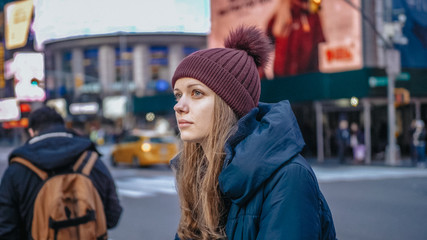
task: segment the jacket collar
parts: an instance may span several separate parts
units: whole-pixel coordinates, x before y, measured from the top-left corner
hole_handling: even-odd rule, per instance
[[[228,140],[225,149],[226,155],[223,169],[219,177],[219,183],[221,191],[234,202],[238,204],[242,204],[248,200],[278,168],[282,166],[300,152],[305,145],[298,124],[288,101],[284,101],[274,104],[260,103],[258,107],[253,109],[248,114],[238,121],[236,133]]]

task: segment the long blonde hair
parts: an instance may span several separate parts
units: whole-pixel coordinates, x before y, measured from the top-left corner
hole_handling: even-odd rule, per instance
[[[225,102],[216,95],[214,102],[214,120],[208,137],[207,138],[203,150],[199,143],[184,142],[183,149],[179,162],[176,179],[177,179],[177,186],[181,207],[181,217],[178,229],[178,236],[182,239],[222,239],[226,238],[225,231],[225,222],[227,214],[227,210],[224,204],[219,187],[218,178],[222,168],[225,155],[224,146],[226,141],[232,133],[237,120],[237,116]]]

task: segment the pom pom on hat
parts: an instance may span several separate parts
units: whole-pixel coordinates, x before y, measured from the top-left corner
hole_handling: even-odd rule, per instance
[[[257,67],[263,67],[268,62],[269,58],[269,54],[272,50],[272,46],[268,38],[264,37],[264,33],[256,27],[252,26],[245,28],[244,26],[240,26],[229,34],[228,38],[225,40],[224,44],[226,48],[232,48],[238,50],[242,50],[247,52],[247,54],[253,58]]]
[[[247,114],[250,110],[258,105],[261,90],[258,68],[267,64],[269,52],[273,49],[267,36],[260,30],[255,27],[240,26],[235,30],[230,32],[229,36],[225,42],[225,48],[214,48],[197,51],[183,59],[177,68],[172,79],[172,84],[173,88],[178,79],[187,77],[196,79],[202,82],[212,90],[228,104],[233,111],[237,114],[239,118]]]

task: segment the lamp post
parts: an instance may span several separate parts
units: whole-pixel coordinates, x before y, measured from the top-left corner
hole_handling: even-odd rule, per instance
[[[382,23],[382,32],[378,31],[377,27],[366,15],[360,8],[353,4],[351,0],[343,0],[346,2],[352,7],[361,13],[362,17],[369,25],[382,42],[385,55],[385,67],[388,79],[387,94],[388,120],[388,149],[386,155],[387,156],[386,163],[390,165],[398,165],[398,160],[396,154],[396,122],[395,101],[394,97],[395,83],[396,76],[400,73],[401,69],[400,58],[400,52],[394,48],[394,44],[406,45],[408,41],[407,38],[403,36],[402,29],[406,21],[406,17],[403,13],[398,15],[398,21],[393,22],[393,0],[378,0],[376,4],[382,4],[384,8],[384,18],[378,21]],[[364,0],[367,1],[371,0]]]
[[[386,40],[385,45],[385,67],[388,79],[387,95],[388,119],[388,150],[386,163],[393,166],[398,164],[399,160],[396,154],[397,150],[396,137],[396,117],[394,93],[395,89],[395,80],[397,76],[401,71],[400,52],[394,48],[394,44],[400,44],[402,45],[407,44],[408,39],[404,37],[402,33],[402,29],[406,21],[406,17],[403,13],[398,16],[398,20],[393,22],[393,11],[392,0],[385,0],[384,3],[385,16],[384,17],[385,21],[383,27],[383,35]]]
[[[397,149],[396,142],[396,120],[395,101],[394,97],[395,83],[396,76],[400,73],[400,52],[395,49],[385,49],[386,63],[386,70],[388,78],[387,98],[388,108],[388,152],[387,156],[386,163],[390,165],[397,165],[398,161],[396,153]]]

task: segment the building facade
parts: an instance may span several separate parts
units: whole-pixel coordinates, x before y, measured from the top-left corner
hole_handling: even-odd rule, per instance
[[[357,124],[362,131],[365,148],[364,163],[369,164],[376,160],[385,161],[390,131],[386,64],[387,60],[385,53],[387,38],[393,38],[393,47],[400,52],[401,72],[396,78],[395,103],[395,135],[400,155],[410,156],[412,140],[411,124],[414,119],[427,121],[427,45],[425,38],[426,27],[424,5],[418,2],[402,0],[384,1],[380,0],[324,1],[308,1],[313,4],[323,2],[321,7],[314,5],[309,9],[301,10],[298,4],[283,12],[277,12],[279,4],[287,1],[271,0],[248,4],[238,1],[231,1],[220,4],[211,4],[211,27],[209,35],[169,34],[120,34],[93,36],[46,42],[45,46],[47,99],[64,98],[68,104],[85,101],[102,101],[109,97],[124,96],[129,100],[126,109],[134,118],[126,127],[134,127],[146,122],[145,117],[149,113],[172,116],[173,97],[170,91],[169,79],[181,59],[195,50],[219,46],[231,26],[242,24],[257,25],[265,30],[276,45],[275,59],[280,60],[274,67],[274,76],[266,70],[262,84],[261,101],[274,102],[287,99],[291,102],[307,144],[305,154],[315,157],[320,161],[336,157],[338,152],[336,131],[342,119]],[[292,26],[293,34],[286,36],[274,36],[274,24],[278,15],[294,14]],[[71,120],[87,121],[88,116],[72,116]],[[282,56],[277,45],[285,43],[280,49],[288,49]],[[389,27],[398,27],[401,31],[390,33]],[[99,111],[95,118],[105,118],[104,112]],[[347,149],[348,159],[352,159],[351,149]],[[313,62],[304,67],[307,60]],[[122,112],[120,119],[126,119]],[[308,51],[295,51],[302,48]]]
[[[127,126],[121,126],[126,128],[140,127],[146,123],[145,116],[148,112],[140,111],[139,102],[141,98],[154,97],[158,95],[167,95],[171,99],[171,92],[170,80],[175,69],[182,59],[193,52],[206,47],[206,35],[198,34],[170,34],[166,33],[146,34],[139,34],[120,33],[109,35],[89,36],[51,41],[44,43],[45,65],[45,78],[46,100],[51,101],[57,99],[63,99],[66,103],[65,111],[68,121],[75,125],[84,122],[95,121],[97,126],[85,126],[83,130],[87,132],[91,128],[97,128],[104,120],[111,121],[120,121],[127,120]],[[123,98],[126,103],[124,104],[114,103],[114,99],[119,99],[123,103]],[[149,103],[149,106],[156,105],[157,100]],[[108,105],[105,100],[110,100]],[[107,108],[114,112],[108,112]],[[125,108],[120,110],[116,108]]]

